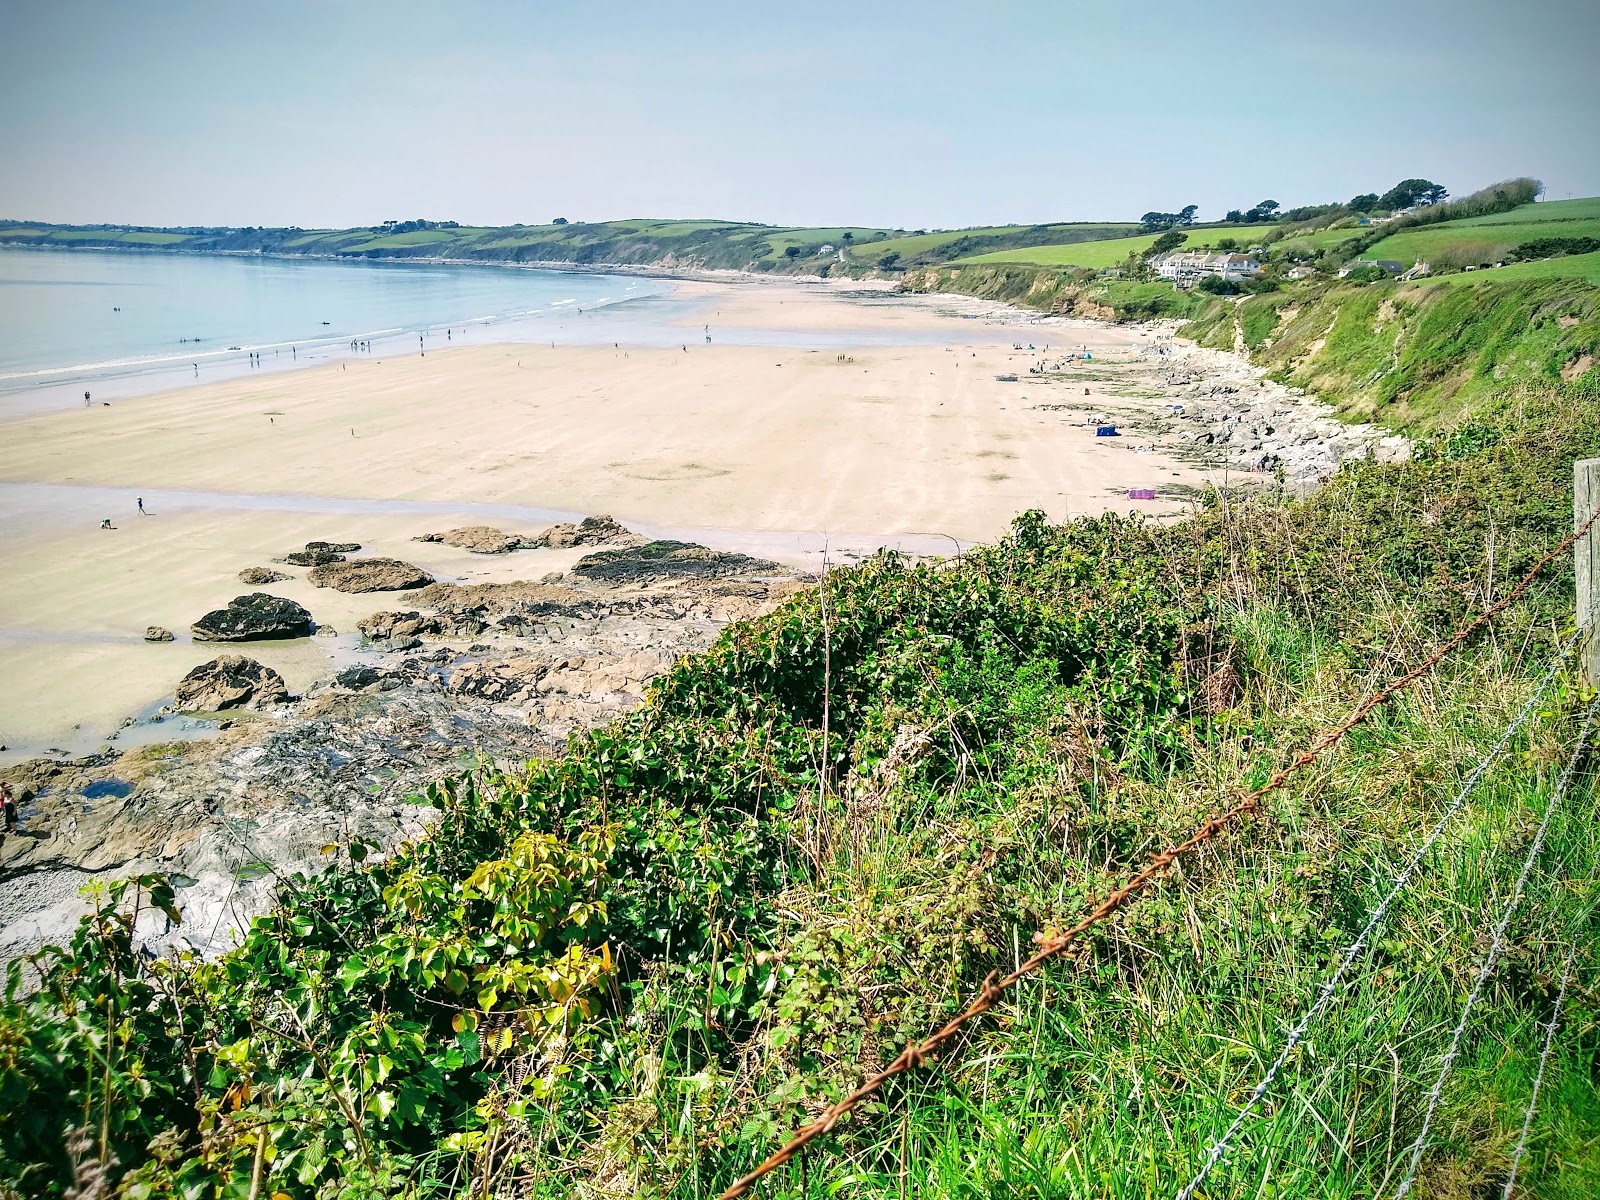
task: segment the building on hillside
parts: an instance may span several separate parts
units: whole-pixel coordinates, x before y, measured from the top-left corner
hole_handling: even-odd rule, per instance
[[[1176,251],[1155,258],[1151,264],[1157,275],[1173,281],[1178,288],[1193,287],[1200,279],[1210,276],[1218,276],[1229,281],[1238,281],[1250,278],[1260,273],[1261,267],[1259,260],[1251,254],[1235,253],[1182,252]]]
[[[1388,275],[1397,276],[1406,270],[1405,265],[1397,260],[1353,260],[1340,267],[1338,274],[1340,278],[1344,278],[1356,270],[1369,267],[1375,267],[1381,269]]]
[[[1316,274],[1315,268],[1307,264],[1297,264],[1289,269],[1286,273],[1286,277],[1292,280],[1302,280],[1311,277]]]
[[[1398,277],[1403,281],[1409,281],[1429,276],[1431,272],[1431,265],[1425,261],[1418,261],[1413,267],[1403,273]]]

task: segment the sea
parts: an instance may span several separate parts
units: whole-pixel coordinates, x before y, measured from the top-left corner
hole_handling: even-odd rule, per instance
[[[663,344],[683,333],[677,322],[696,306],[664,279],[491,265],[329,260],[165,253],[0,249],[0,417],[74,404],[97,403],[175,386],[324,362],[359,353],[417,353],[459,344],[548,341],[589,345],[612,340]]]

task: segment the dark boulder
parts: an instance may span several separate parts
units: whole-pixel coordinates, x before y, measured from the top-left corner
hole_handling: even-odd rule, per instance
[[[735,575],[773,573],[782,569],[776,564],[739,553],[713,550],[698,544],[667,540],[661,540],[639,545],[604,550],[585,556],[572,569],[572,573],[584,578],[615,583],[643,582],[664,578],[720,578]]]
[[[307,567],[316,567],[345,561],[345,554],[323,549],[306,549],[308,550],[290,553],[279,561],[288,565]]]
[[[388,673],[368,665],[355,665],[341,671],[334,676],[334,683],[339,687],[354,691],[381,691],[392,690],[401,686],[403,682]]]
[[[195,641],[237,641],[287,639],[311,636],[313,629],[311,616],[305,608],[290,600],[259,592],[234,598],[226,608],[207,613],[190,627]]]

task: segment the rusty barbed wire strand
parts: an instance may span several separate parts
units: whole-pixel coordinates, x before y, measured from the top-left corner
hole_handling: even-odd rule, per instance
[[[935,1055],[971,1021],[992,1009],[1007,990],[1073,945],[1085,932],[1112,915],[1169,868],[1179,858],[1211,840],[1242,817],[1259,810],[1261,801],[1339,742],[1397,692],[1424,676],[1476,631],[1518,600],[1552,561],[1576,544],[1600,519],[1600,511],[1535,562],[1519,582],[1412,669],[1360,703],[1350,714],[1228,809],[1202,823],[1190,837],[1157,855],[1150,863],[1092,909],[1081,921],[1054,937],[1038,941],[1038,952],[1000,979],[992,971],[967,1007],[921,1042],[908,1047],[881,1071],[875,1073],[720,1194],[719,1200],[737,1200],[765,1175],[789,1162],[811,1142],[831,1131],[841,1119],[890,1080],[913,1070]],[[1566,649],[1576,644],[1579,634],[1574,634]]]

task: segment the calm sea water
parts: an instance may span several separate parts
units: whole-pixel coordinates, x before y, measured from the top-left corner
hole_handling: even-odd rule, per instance
[[[586,340],[597,340],[621,318],[626,301],[669,300],[672,285],[660,280],[503,267],[397,263],[361,263],[145,253],[0,250],[0,413],[48,407],[89,390],[107,399],[193,380],[210,381],[250,370],[295,365],[348,353],[351,339],[370,340],[378,353],[467,342],[551,339],[582,322]],[[260,368],[250,366],[250,353],[259,354]],[[636,303],[627,320],[640,321]]]

